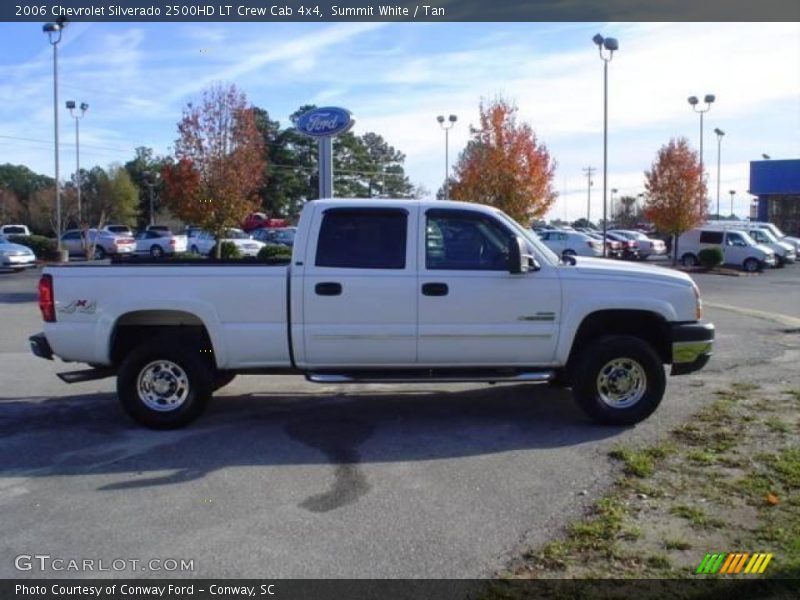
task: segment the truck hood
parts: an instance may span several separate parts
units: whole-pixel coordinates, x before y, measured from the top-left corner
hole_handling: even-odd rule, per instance
[[[568,265],[561,267],[562,276],[590,277],[595,276],[610,277],[616,277],[639,280],[646,279],[650,281],[660,281],[666,283],[693,285],[691,278],[685,273],[668,268],[644,263],[623,262],[616,260],[582,257],[576,257],[577,264],[573,266]]]

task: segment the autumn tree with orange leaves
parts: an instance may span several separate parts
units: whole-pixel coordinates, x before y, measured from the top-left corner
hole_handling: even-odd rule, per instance
[[[174,159],[163,168],[164,199],[172,212],[184,221],[195,224],[215,235],[218,240],[222,239],[227,229],[238,226],[249,213],[257,209],[260,203],[258,192],[263,184],[266,164],[263,138],[256,125],[254,110],[247,102],[245,95],[233,85],[227,86],[216,85],[204,91],[200,105],[188,104],[178,125],[179,137],[176,141]],[[216,244],[216,258],[221,256],[221,244]]]
[[[482,102],[480,108],[480,128],[471,130],[471,139],[454,168],[454,182],[451,187],[452,199],[483,203],[497,207],[519,222],[527,225],[532,218],[541,218],[555,201],[557,195],[552,186],[555,165],[545,145],[539,142],[531,126],[517,120],[517,106],[501,98],[487,104]]]
[[[673,264],[677,263],[678,251],[678,236],[704,222],[707,218],[706,187],[697,153],[689,147],[688,141],[684,138],[673,139],[659,150],[650,171],[645,172],[647,197],[644,212],[646,218],[652,222],[658,230],[674,236],[673,251]]]

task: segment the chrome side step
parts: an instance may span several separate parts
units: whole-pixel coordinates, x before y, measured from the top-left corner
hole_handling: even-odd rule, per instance
[[[117,369],[113,367],[99,367],[91,369],[67,372],[57,373],[57,376],[67,384],[90,381],[101,379],[116,375]]]
[[[502,372],[469,374],[446,373],[448,371],[424,373],[416,372],[408,372],[376,371],[371,373],[367,371],[352,373],[306,373],[306,379],[311,382],[323,384],[391,383],[460,383],[475,382],[498,383],[547,383],[555,377],[555,372],[551,370],[507,373]]]

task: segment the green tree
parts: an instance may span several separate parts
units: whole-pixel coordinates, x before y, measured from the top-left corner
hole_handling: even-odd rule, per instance
[[[125,163],[124,167],[138,191],[139,204],[138,211],[138,227],[145,227],[150,221],[150,188],[147,182],[153,182],[154,209],[156,213],[162,208],[161,197],[163,189],[163,184],[158,178],[154,178],[152,174],[159,174],[167,161],[167,157],[156,156],[151,148],[142,146],[136,148],[134,158]]]
[[[14,165],[7,163],[0,166],[0,193],[3,197],[3,208],[6,212],[5,218],[10,218],[12,214],[12,207],[15,219],[29,224],[33,224],[32,212],[38,212],[45,197],[41,192],[48,189],[52,195],[50,202],[54,205],[55,191],[53,178],[36,173],[24,165]],[[37,233],[51,233],[48,229],[50,225],[44,225],[44,229],[37,227]],[[36,194],[36,207],[31,207]]]

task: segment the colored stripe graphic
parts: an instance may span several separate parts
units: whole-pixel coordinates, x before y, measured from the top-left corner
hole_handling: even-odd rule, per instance
[[[768,564],[773,557],[773,553],[756,553],[752,554],[746,553],[707,553],[696,570],[696,574],[740,574],[744,568],[743,574],[763,574]]]

